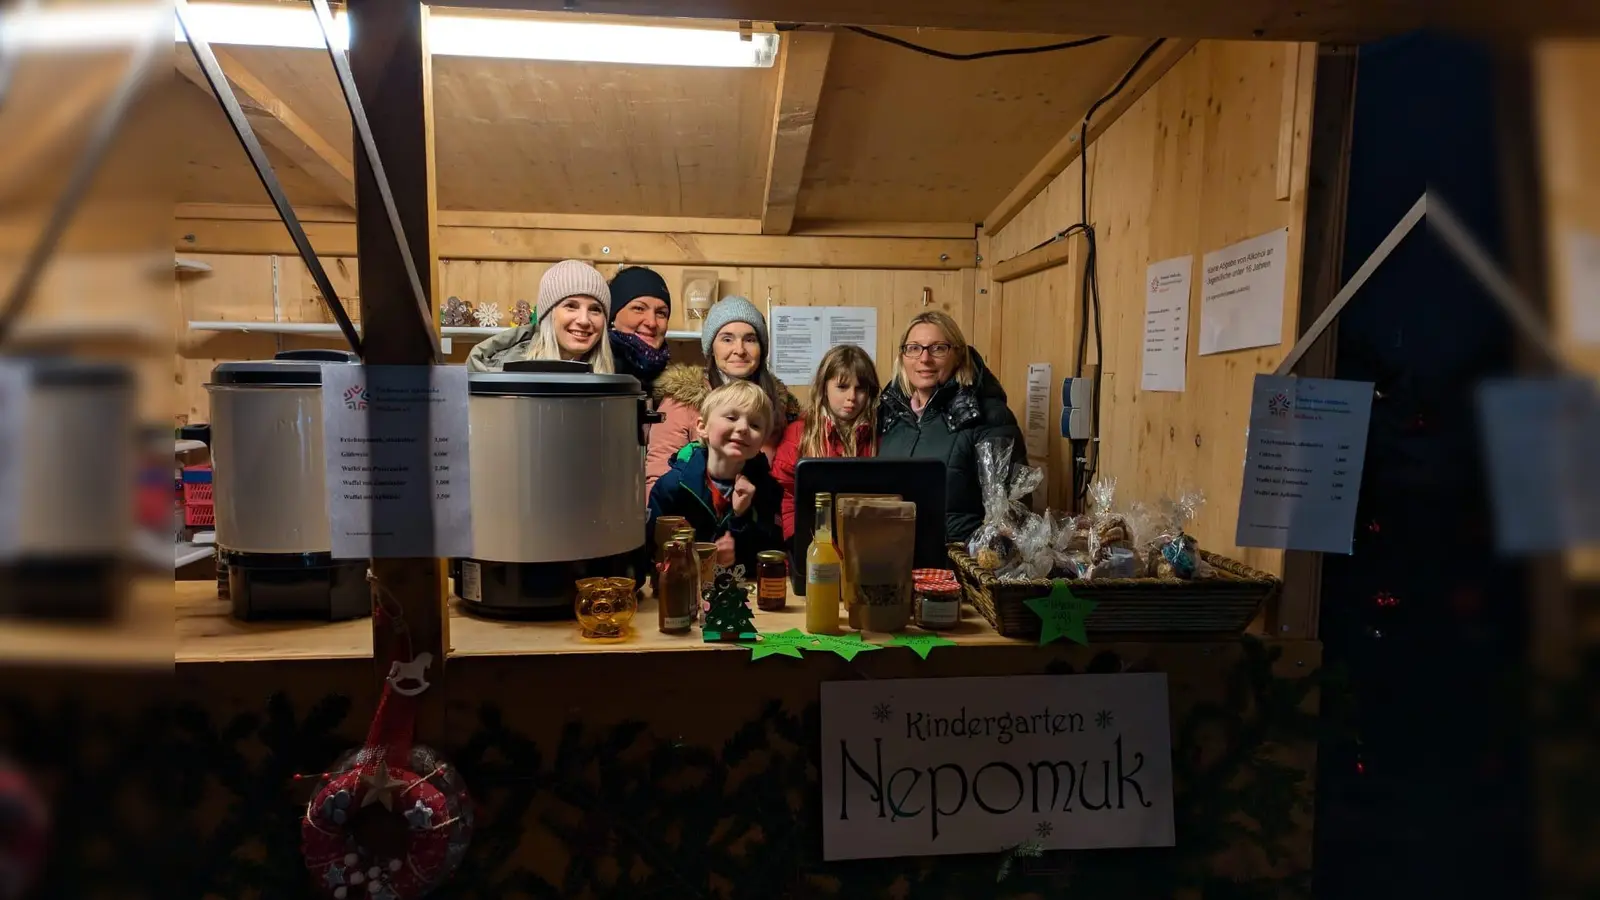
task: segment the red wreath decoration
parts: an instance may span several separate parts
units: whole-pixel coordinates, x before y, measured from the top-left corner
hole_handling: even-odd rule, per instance
[[[464,858],[473,827],[472,803],[461,774],[430,749],[412,744],[417,696],[429,687],[424,673],[432,658],[428,653],[412,659],[409,637],[402,618],[385,605],[382,589],[373,615],[378,624],[391,623],[400,636],[406,662],[394,661],[364,746],[343,756],[333,772],[323,775],[302,817],[302,852],[313,881],[325,895],[340,900],[415,900],[444,883]]]
[[[4,760],[0,760],[0,900],[18,900],[33,885],[43,865],[49,830],[48,807],[23,772]]]

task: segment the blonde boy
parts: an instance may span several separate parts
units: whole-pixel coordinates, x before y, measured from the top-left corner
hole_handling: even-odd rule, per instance
[[[783,549],[780,515],[782,492],[761,449],[774,422],[770,400],[757,384],[735,379],[711,391],[701,404],[697,442],[685,446],[672,461],[670,469],[651,487],[646,538],[653,541],[656,519],[663,515],[684,517],[696,533],[696,540],[718,544],[717,563],[722,566],[743,565],[748,578],[756,572],[756,555],[763,550]]]

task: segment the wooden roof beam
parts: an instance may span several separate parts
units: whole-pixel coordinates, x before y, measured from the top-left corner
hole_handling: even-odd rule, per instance
[[[268,88],[262,81],[222,49],[213,47],[217,59],[234,90],[241,107],[260,140],[275,147],[349,208],[355,206],[354,167],[352,161],[295,112],[291,106]],[[211,96],[212,90],[190,54],[182,52],[177,55],[177,69]]]
[[[1516,6],[1514,16],[1503,5],[1476,3],[1446,4],[1409,0],[1161,0],[1008,0],[1004,2],[973,2],[969,0],[436,0],[435,5],[653,17],[881,27],[895,26],[1059,35],[1112,35],[1355,43],[1425,27],[1490,27],[1519,34],[1593,32],[1600,17],[1595,4],[1541,0]]]
[[[793,31],[783,35],[778,74],[779,80],[769,150],[762,218],[762,233],[767,234],[787,234],[792,227],[834,36],[831,31]]]
[[[1088,125],[1086,137],[1080,142],[1081,118],[1045,155],[983,221],[983,234],[995,235],[1041,193],[1080,156],[1085,147],[1107,131],[1120,116],[1133,105],[1194,47],[1197,41],[1188,39],[1167,39],[1151,56],[1121,91],[1098,111]],[[1106,93],[1115,86],[1115,82],[1106,86]],[[1119,71],[1117,82],[1123,76]]]

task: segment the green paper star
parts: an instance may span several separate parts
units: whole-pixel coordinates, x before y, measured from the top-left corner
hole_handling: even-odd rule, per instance
[[[812,636],[804,633],[797,629],[791,629],[780,633],[769,633],[762,636],[759,642],[745,643],[740,644],[750,649],[752,662],[770,656],[781,655],[802,659],[802,649],[811,642]]]
[[[852,661],[860,653],[882,649],[880,645],[863,641],[860,633],[848,633],[843,635],[807,635],[817,645],[813,649],[819,652],[833,652],[847,661]]]
[[[1024,604],[1034,611],[1041,619],[1040,645],[1048,644],[1062,637],[1087,646],[1086,622],[1089,615],[1097,605],[1096,601],[1077,597],[1072,593],[1065,580],[1055,580],[1049,596],[1026,600]]]
[[[887,645],[905,647],[918,655],[922,659],[926,660],[932,649],[943,646],[957,646],[956,642],[935,634],[895,634]]]

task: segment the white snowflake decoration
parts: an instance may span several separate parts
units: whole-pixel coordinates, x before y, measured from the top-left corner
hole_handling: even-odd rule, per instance
[[[472,311],[478,327],[498,327],[500,319],[500,311],[497,303],[484,302]]]

